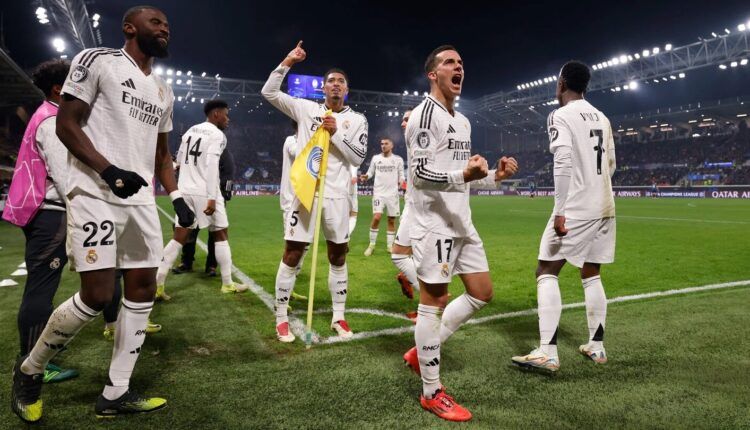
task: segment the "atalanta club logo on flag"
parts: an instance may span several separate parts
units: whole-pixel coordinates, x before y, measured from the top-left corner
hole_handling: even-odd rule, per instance
[[[79,83],[87,79],[88,75],[88,69],[82,65],[78,64],[71,73],[70,78],[74,83]]]
[[[319,174],[323,151],[320,147],[315,146],[312,149],[307,159],[306,167],[311,176],[317,179]]]

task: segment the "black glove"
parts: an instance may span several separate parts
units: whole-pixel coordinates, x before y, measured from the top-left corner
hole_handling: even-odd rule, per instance
[[[231,200],[232,195],[233,181],[231,180],[227,180],[225,184],[221,189],[221,193],[225,201],[227,201]]]
[[[121,169],[113,165],[110,165],[101,172],[100,176],[107,184],[115,195],[123,199],[125,199],[137,193],[141,187],[147,187],[148,183],[144,179],[134,172]]]
[[[194,224],[195,215],[191,209],[187,205],[183,197],[179,197],[172,202],[174,210],[177,215],[178,219],[178,223],[181,227],[188,228]]]

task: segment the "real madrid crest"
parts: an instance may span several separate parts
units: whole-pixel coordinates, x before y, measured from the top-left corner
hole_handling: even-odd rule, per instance
[[[60,259],[59,257],[55,257],[50,263],[49,267],[51,268],[49,269],[55,270],[59,268],[60,266]]]
[[[442,266],[441,271],[441,275],[446,278],[449,277],[449,267],[447,263],[443,263]]]
[[[351,125],[349,120],[345,120],[342,124],[342,128],[346,130],[350,128],[350,124]]]
[[[86,258],[86,262],[90,264],[94,264],[98,259],[98,255],[97,255],[95,250],[91,249],[93,250],[89,250],[87,255]]]

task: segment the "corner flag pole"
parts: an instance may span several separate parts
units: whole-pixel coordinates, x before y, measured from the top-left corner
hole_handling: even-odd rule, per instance
[[[330,135],[323,145],[323,153],[321,159],[319,170],[315,228],[312,247],[312,259],[308,299],[307,322],[306,326],[305,343],[306,349],[310,349],[312,345],[312,321],[313,313],[314,293],[316,277],[318,248],[322,215],[322,210],[324,202],[324,196],[325,182],[330,141]]]

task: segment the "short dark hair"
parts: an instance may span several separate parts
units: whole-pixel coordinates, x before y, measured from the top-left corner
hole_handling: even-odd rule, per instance
[[[333,67],[328,70],[324,75],[324,83],[328,78],[331,73],[338,73],[343,75],[348,87],[350,83],[348,76],[345,71],[337,67]]]
[[[215,109],[229,108],[227,102],[217,99],[213,99],[215,100],[210,100],[205,103],[203,108],[205,116],[206,115],[207,116]]]
[[[562,68],[560,74],[561,79],[565,82],[566,87],[575,92],[581,94],[585,93],[591,77],[591,73],[588,66],[579,61],[571,60],[566,63]]]
[[[389,138],[391,137],[382,137],[381,136],[380,141],[386,140],[392,143],[393,145],[394,143],[393,139]]]
[[[437,55],[445,51],[451,50],[458,51],[455,47],[451,45],[441,45],[433,50],[428,56],[425,62],[424,68],[426,73],[432,71],[436,68],[437,64]]]
[[[135,16],[143,10],[154,10],[161,11],[157,7],[149,5],[139,5],[129,8],[124,14],[122,20],[122,26],[127,22],[133,23],[132,22],[133,17]]]
[[[42,63],[37,66],[32,73],[32,80],[35,85],[42,90],[45,96],[50,96],[54,85],[63,85],[70,69],[70,61],[59,59],[53,59]]]

